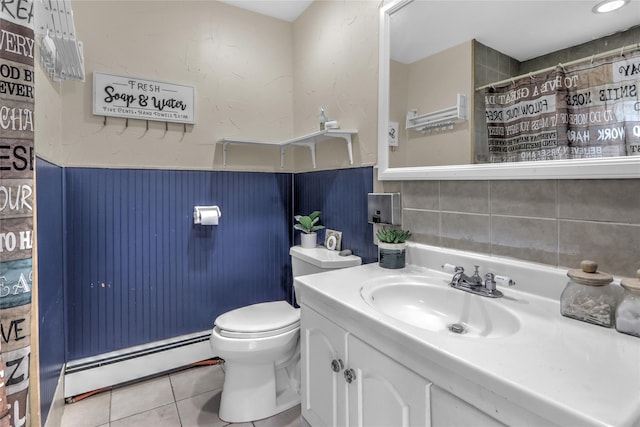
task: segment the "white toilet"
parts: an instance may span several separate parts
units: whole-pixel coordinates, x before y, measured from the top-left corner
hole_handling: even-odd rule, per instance
[[[223,314],[216,319],[210,342],[214,355],[225,360],[225,376],[218,417],[227,422],[249,422],[269,417],[286,410],[300,403],[300,352],[299,339],[300,309],[293,307],[285,301],[277,301],[256,304],[236,309]],[[320,247],[313,249],[304,249],[296,245],[290,249],[293,277],[360,265],[361,258],[353,255],[341,256],[336,252]]]

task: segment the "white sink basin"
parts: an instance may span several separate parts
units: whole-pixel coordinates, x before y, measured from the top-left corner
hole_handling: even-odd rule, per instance
[[[399,280],[372,281],[364,284],[360,292],[364,301],[379,312],[410,325],[430,331],[466,337],[476,337],[495,338],[507,336],[519,331],[520,323],[516,315],[501,305],[501,299],[491,299],[448,287],[443,280],[432,277],[417,276],[398,278]]]

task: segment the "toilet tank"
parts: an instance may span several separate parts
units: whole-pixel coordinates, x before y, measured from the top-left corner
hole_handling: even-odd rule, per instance
[[[357,266],[362,264],[362,259],[354,255],[340,256],[338,251],[329,250],[324,247],[318,247],[311,249],[302,248],[299,246],[290,247],[290,251],[292,266],[292,275],[295,277],[350,267]]]

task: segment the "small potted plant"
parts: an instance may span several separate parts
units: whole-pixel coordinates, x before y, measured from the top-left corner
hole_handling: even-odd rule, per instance
[[[302,231],[301,236],[301,248],[315,248],[317,244],[317,232],[315,231],[326,228],[322,225],[317,225],[321,211],[315,211],[306,216],[300,215],[295,215],[294,218],[297,222],[294,226],[294,228]]]
[[[377,231],[376,235],[378,239],[379,259],[379,265],[384,268],[395,269],[403,268],[405,266],[406,252],[406,241],[411,235],[410,231],[396,228],[383,227]]]

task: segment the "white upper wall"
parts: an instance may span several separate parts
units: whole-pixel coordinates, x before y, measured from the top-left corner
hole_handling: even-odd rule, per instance
[[[389,162],[391,167],[434,166],[468,164],[472,162],[472,119],[455,124],[452,130],[445,132],[428,132],[424,135],[420,132],[404,130],[408,110],[416,109],[421,114],[443,110],[456,104],[458,94],[466,94],[468,105],[473,105],[474,88],[473,83],[473,41],[468,41],[408,65],[392,61],[390,71],[390,115],[392,120],[399,123],[399,148],[389,153]]]
[[[290,23],[258,14],[217,2],[82,1],[73,3],[77,33],[84,44],[86,82],[63,81],[61,95],[61,149],[58,153],[46,142],[48,134],[35,135],[37,153],[66,166],[131,167],[193,169],[210,169],[222,166],[222,149],[214,143],[222,137],[237,137],[259,139],[291,138],[293,125],[292,78],[292,29]],[[196,96],[196,124],[184,126],[180,124],[168,124],[150,121],[148,130],[146,121],[129,120],[127,128],[125,119],[108,118],[105,126],[103,116],[92,116],[92,76],[94,71],[195,86]],[[235,169],[265,170],[279,169],[279,151],[259,147],[249,152],[241,147],[229,154]],[[256,154],[262,161],[253,162]]]
[[[315,131],[318,125],[318,108],[324,104],[330,118],[339,120],[342,128],[356,128],[360,131],[354,145],[355,166],[376,164],[378,1],[317,1],[293,23],[257,14],[219,2],[185,1],[98,1],[72,2],[78,38],[84,43],[86,82],[45,83],[46,76],[39,69],[37,86],[36,153],[63,166],[199,169],[222,169],[222,148],[214,143],[224,137],[278,141]],[[92,115],[92,80],[94,71],[195,86],[196,95],[196,124],[184,126],[150,121],[148,130],[146,121],[107,118]],[[281,171],[279,148],[250,145],[228,147],[228,170]],[[321,143],[317,148],[318,169],[349,166],[344,142]],[[286,150],[285,171],[311,170],[310,157],[305,147]]]
[[[319,129],[319,108],[323,106],[329,119],[338,121],[341,128],[359,130],[354,145],[354,166],[373,165],[377,163],[377,147],[378,23],[379,1],[315,1],[294,23],[294,99],[295,121],[294,130],[298,135]],[[344,143],[339,141],[331,141],[318,146],[316,152],[318,168],[331,169],[349,166],[347,149]],[[296,167],[298,171],[312,170],[309,154],[300,149],[296,153]]]

